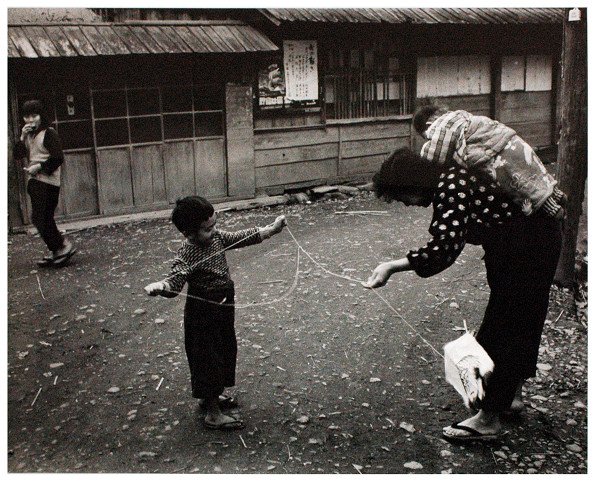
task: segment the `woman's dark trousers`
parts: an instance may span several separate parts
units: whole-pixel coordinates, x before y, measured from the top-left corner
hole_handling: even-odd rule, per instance
[[[519,382],[535,375],[540,341],[549,303],[550,288],[558,262],[561,248],[561,225],[559,221],[538,213],[517,220],[506,226],[494,228],[483,243],[488,282],[491,292],[484,318],[476,337],[495,363],[495,369],[488,383],[482,407],[485,411],[498,412],[506,410],[510,407]]]

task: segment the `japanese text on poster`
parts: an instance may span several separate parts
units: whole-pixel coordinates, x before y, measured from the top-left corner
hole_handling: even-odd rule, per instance
[[[283,44],[284,52],[284,69],[286,89],[286,96],[289,100],[297,101],[318,100],[318,79],[317,56],[317,45],[316,41],[289,41],[285,40]]]

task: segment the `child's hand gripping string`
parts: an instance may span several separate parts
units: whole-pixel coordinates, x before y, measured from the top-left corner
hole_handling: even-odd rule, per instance
[[[262,239],[266,239],[278,233],[280,233],[287,224],[287,221],[285,215],[281,215],[276,218],[274,222],[266,226],[261,228],[259,232]]]
[[[158,281],[160,282],[155,282],[148,285],[144,287],[145,292],[150,296],[156,296],[164,292],[169,290],[169,288],[168,284],[164,281]]]

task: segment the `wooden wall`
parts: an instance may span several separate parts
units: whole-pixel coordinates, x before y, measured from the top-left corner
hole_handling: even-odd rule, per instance
[[[538,91],[530,92],[519,91],[515,92],[502,92],[498,108],[496,114],[497,119],[515,129],[522,138],[534,148],[547,147],[553,145],[552,136],[553,127],[552,122],[552,91]]]
[[[489,55],[464,55],[460,56],[419,57],[417,68],[417,97],[438,97],[452,95],[476,95],[489,94],[491,85],[490,60]]]
[[[255,130],[307,126],[324,125],[321,112],[303,112],[295,114],[281,115],[274,113],[257,112],[255,116],[254,121]]]
[[[410,116],[405,118],[371,122],[336,122],[328,124],[326,128],[308,129],[295,129],[283,132],[259,132],[255,134],[255,173],[257,189],[270,193],[279,193],[286,189],[300,186],[331,183],[349,179],[366,178],[375,173],[387,155],[400,146],[409,146],[411,141]]]

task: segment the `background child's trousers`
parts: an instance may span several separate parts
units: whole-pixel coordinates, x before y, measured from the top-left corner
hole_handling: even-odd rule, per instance
[[[557,181],[549,174],[541,161],[530,145],[529,145],[516,134],[508,143],[506,147],[485,164],[478,166],[484,171],[490,174],[497,183],[504,188],[515,202],[523,208],[523,212],[528,215],[538,210],[552,194]]]
[[[193,398],[211,398],[216,397],[222,393],[226,387],[235,386],[235,375],[237,352],[237,343],[234,325],[235,318],[234,297],[234,287],[210,292],[189,290],[185,308],[184,319],[185,347],[191,375],[192,394]],[[202,301],[191,296],[207,299],[218,304]]]

